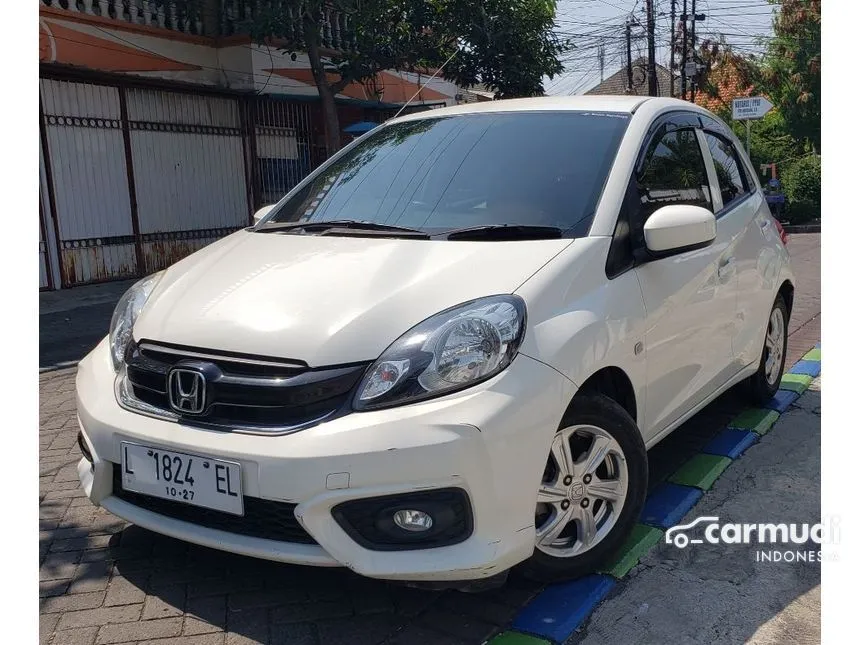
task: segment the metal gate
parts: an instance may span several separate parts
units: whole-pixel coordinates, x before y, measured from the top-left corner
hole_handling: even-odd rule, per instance
[[[39,286],[40,290],[48,289],[52,286],[51,282],[49,262],[44,221],[44,209],[40,193],[39,204]]]
[[[43,198],[48,214],[40,231],[40,259],[43,272],[40,287],[49,286],[52,274],[57,274],[56,283],[68,286],[145,275],[163,268],[224,235],[247,225],[255,208],[278,200],[311,170],[310,149],[311,116],[308,104],[262,97],[228,96],[116,84],[41,78],[40,97],[44,183],[50,199]],[[51,263],[54,243],[57,257],[55,271]]]
[[[301,181],[309,172],[311,167],[310,152],[310,109],[307,103],[302,104],[261,97],[254,101],[251,113],[254,129],[253,149],[256,166],[255,197],[255,207],[274,203]]]
[[[125,150],[120,109],[120,93],[117,87],[41,79],[41,104],[44,130],[43,153],[53,186],[56,233],[59,239],[60,269],[63,286],[134,276],[138,274],[129,190],[129,175],[125,163]]]
[[[223,236],[248,225],[250,213],[240,118],[240,104],[237,99],[206,96],[147,89],[127,89],[127,113],[137,215],[140,236],[143,273],[151,273],[167,266]]]

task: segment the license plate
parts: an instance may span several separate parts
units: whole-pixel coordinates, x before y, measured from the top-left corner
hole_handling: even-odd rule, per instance
[[[177,452],[121,441],[121,452],[122,488],[126,490],[164,499],[212,509],[236,515],[243,515],[243,501],[241,487],[241,467],[238,463],[196,455]]]

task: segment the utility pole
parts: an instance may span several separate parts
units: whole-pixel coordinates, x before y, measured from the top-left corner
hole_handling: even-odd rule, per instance
[[[605,58],[605,54],[604,45],[601,43],[598,47],[598,53],[597,51],[601,84],[604,80]]]
[[[658,96],[658,92],[655,59],[655,36],[654,5],[653,0],[646,0],[647,22],[648,58],[648,87],[650,96]]]
[[[676,33],[675,35],[676,26],[675,22],[676,18],[676,0],[671,0],[670,19],[671,30],[670,37],[670,96],[674,98],[676,94],[675,87],[675,55]]]
[[[692,7],[691,9],[692,13],[691,36],[691,46],[692,58],[694,63],[697,57],[696,54],[696,35],[695,37],[696,24],[698,17],[696,14],[696,0],[692,0]],[[690,86],[690,102],[695,102],[696,80],[692,78]]]
[[[681,17],[682,23],[682,49],[680,65],[681,71],[681,98],[686,100],[687,96],[686,68],[687,58],[687,21],[688,17],[687,12],[687,0],[683,0],[683,4]]]
[[[626,38],[627,68],[627,94],[633,94],[632,68],[631,41],[631,20],[628,19],[625,26]]]

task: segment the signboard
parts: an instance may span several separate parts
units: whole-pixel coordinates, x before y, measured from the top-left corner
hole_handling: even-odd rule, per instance
[[[737,98],[732,101],[732,115],[734,120],[749,120],[762,118],[773,106],[765,97],[748,97],[744,98]]]

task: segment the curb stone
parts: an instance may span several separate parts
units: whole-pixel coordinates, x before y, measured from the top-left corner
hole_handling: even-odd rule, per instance
[[[690,459],[648,495],[640,522],[623,546],[601,568],[602,573],[592,574],[574,581],[547,587],[522,609],[512,622],[511,628],[494,637],[487,645],[546,645],[565,642],[590,616],[616,585],[661,539],[664,530],[674,526],[690,511],[730,464],[771,429],[780,416],[809,386],[814,378],[810,372],[820,375],[820,341],[784,376],[776,396],[762,408],[751,408],[740,414],[697,455]]]

